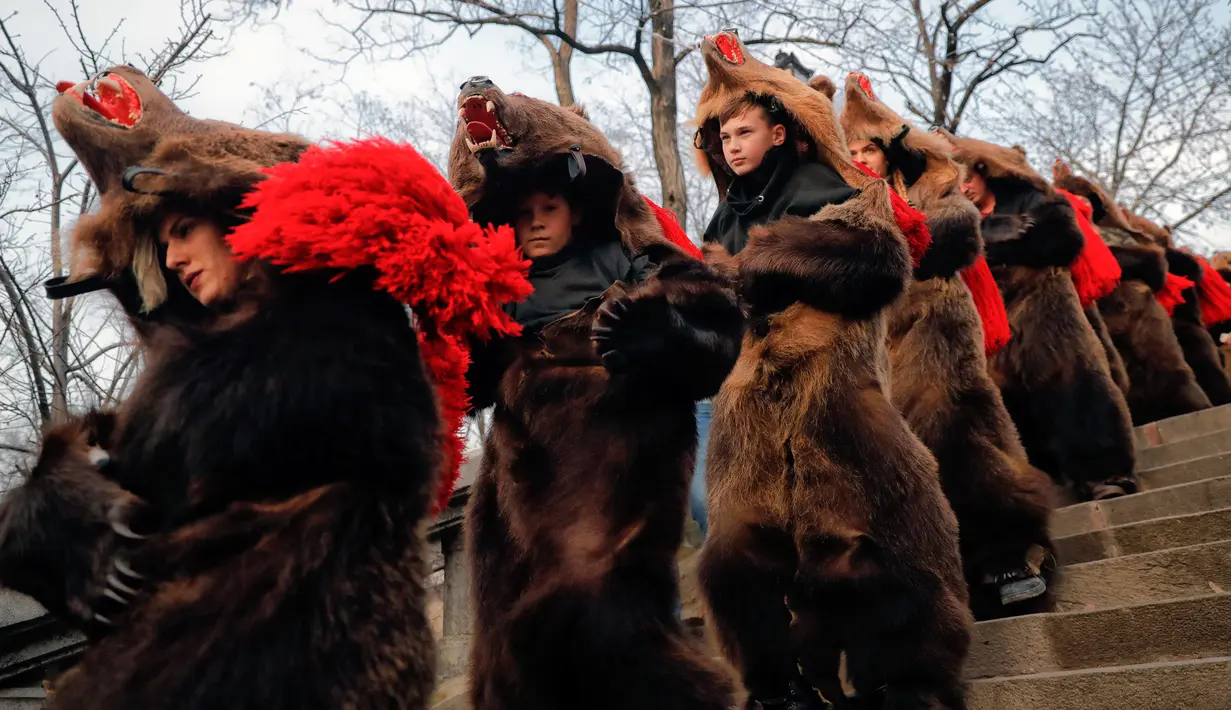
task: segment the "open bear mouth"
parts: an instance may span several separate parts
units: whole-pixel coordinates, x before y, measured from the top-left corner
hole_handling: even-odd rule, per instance
[[[852,72],[852,74],[856,79],[856,83],[868,99],[876,100],[876,97],[872,89],[870,79],[864,74],[856,72]]]
[[[465,127],[468,146],[472,153],[487,149],[495,149],[512,146],[513,142],[504,126],[500,123],[495,103],[480,94],[465,97],[459,109],[459,120]]]
[[[725,31],[707,38],[718,51],[721,56],[728,62],[737,66],[742,66],[745,61],[738,39],[732,32]]]
[[[141,100],[136,90],[121,76],[115,72],[95,77],[87,82],[76,84],[66,81],[59,82],[56,87],[59,94],[74,98],[83,106],[111,124],[127,129],[133,128],[142,118],[143,108]]]

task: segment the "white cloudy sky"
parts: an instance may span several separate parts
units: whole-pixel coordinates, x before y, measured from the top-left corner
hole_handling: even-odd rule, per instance
[[[339,56],[340,45],[349,38],[330,22],[351,25],[355,16],[331,0],[282,0],[287,5],[275,22],[229,29],[224,55],[188,69],[189,74],[200,78],[194,95],[180,103],[190,114],[250,124],[256,123],[263,88],[341,78],[343,69],[318,61],[307,54]],[[467,77],[476,74],[489,75],[503,88],[555,100],[547,54],[517,31],[488,28],[473,39],[462,33],[431,53],[393,61],[355,61],[345,68],[345,91],[366,91],[391,101],[418,99],[438,105]],[[119,30],[109,46],[111,60],[142,65],[136,54],[159,44],[180,25],[179,0],[79,0],[83,28],[94,44],[102,41],[122,18]],[[66,10],[70,0],[0,0],[6,9],[15,5],[16,15],[8,19],[29,54],[42,59],[43,74],[50,79],[80,80],[73,49],[66,41],[46,3]],[[625,62],[621,71],[581,54],[574,57],[574,81],[579,99],[584,103],[611,102],[613,96],[625,96],[643,105],[644,88]],[[642,127],[633,126],[618,138],[614,131],[622,116],[607,103],[602,114],[594,117],[625,153],[645,192],[657,194],[656,178],[646,148],[618,144],[622,140],[649,143]],[[328,119],[329,111],[322,108],[297,115],[291,128],[312,138],[342,137],[339,126]],[[808,63],[831,76],[840,76],[839,69],[812,57]],[[1202,234],[1208,242],[1231,247],[1231,235]],[[896,98],[879,85],[878,90],[892,106]],[[689,227],[703,223],[695,214]]]

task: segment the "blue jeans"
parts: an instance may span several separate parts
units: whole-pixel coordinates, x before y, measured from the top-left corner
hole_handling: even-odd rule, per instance
[[[703,539],[707,534],[708,528],[707,493],[705,475],[705,465],[709,439],[712,413],[711,403],[708,399],[697,403],[696,410],[698,441],[695,466],[689,493],[689,504],[692,517],[697,523]]]
[[[705,478],[705,461],[707,452],[711,418],[711,403],[709,399],[697,403],[696,410],[698,441],[695,466],[689,491],[689,506],[691,515],[698,525],[702,538],[706,536],[708,528],[707,497]],[[677,595],[674,612],[678,620],[682,615],[682,601]]]

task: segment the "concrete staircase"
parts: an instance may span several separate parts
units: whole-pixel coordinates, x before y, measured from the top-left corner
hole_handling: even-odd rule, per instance
[[[967,672],[971,682],[969,706],[974,710],[1231,710],[1231,405],[1148,424],[1135,430],[1142,493],[1105,502],[1071,505],[1057,510],[1051,523],[1061,567],[1056,612],[977,624]]]

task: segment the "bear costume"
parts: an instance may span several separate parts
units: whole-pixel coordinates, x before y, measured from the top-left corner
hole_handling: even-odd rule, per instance
[[[90,82],[63,85],[54,106],[55,123],[100,190],[100,208],[76,227],[77,271],[47,287],[53,297],[106,288],[119,300],[139,333],[145,366],[130,397],[113,413],[90,413],[47,431],[37,468],[0,508],[0,582],[87,626],[91,641],[79,663],[57,681],[50,708],[108,710],[170,707],[198,710],[426,708],[434,682],[435,650],[425,609],[425,533],[457,430],[449,409],[465,391],[447,377],[469,336],[517,330],[500,305],[525,296],[529,289],[511,230],[485,230],[469,221],[465,205],[430,164],[410,147],[379,140],[321,149],[301,140],[188,117],[137,70],[116,66]],[[163,265],[158,229],[172,213],[194,215],[235,230],[225,238],[249,270],[230,299],[206,308]]]
[[[1113,291],[1099,300],[1098,308],[1111,339],[1124,362],[1129,384],[1126,398],[1134,426],[1207,408],[1211,403],[1198,385],[1192,368],[1188,365],[1167,311],[1155,296],[1166,285],[1168,268],[1163,249],[1137,230],[1123,210],[1093,181],[1074,174],[1062,163],[1054,171],[1057,186],[1085,198],[1091,205],[1093,222],[1121,266],[1122,280]]]
[[[962,668],[970,638],[971,619],[958,549],[956,519],[942,491],[934,459],[889,400],[884,310],[903,293],[911,268],[910,242],[894,212],[915,212],[894,202],[887,184],[853,165],[830,101],[788,73],[755,60],[732,30],[705,38],[701,48],[709,76],[696,112],[698,161],[714,178],[723,205],[735,184],[719,144],[719,116],[726,106],[751,96],[777,107],[787,127],[786,156],[841,187],[839,200],[805,216],[773,194],[759,201],[771,205],[767,220],[753,226],[746,247],[732,256],[716,241],[706,245],[707,257],[737,280],[750,322],[736,366],[715,398],[706,468],[710,527],[698,573],[701,588],[723,655],[736,666],[749,693],[748,708],[801,710],[820,707],[814,687],[837,699],[840,659],[854,691],[866,702],[896,707],[964,708]]]
[[[1078,497],[1085,500],[1109,498],[1135,492],[1134,453],[1129,414],[1124,395],[1111,376],[1107,355],[1084,312],[1068,268],[1081,252],[1085,241],[1070,202],[1029,166],[1019,148],[1006,148],[982,141],[945,134],[955,147],[954,159],[983,178],[995,198],[994,210],[981,221],[986,254],[1004,298],[1013,334],[1009,344],[993,358],[990,367],[1032,463],[1060,481],[1072,484]]]
[[[697,441],[695,402],[715,393],[735,362],[744,325],[738,302],[726,281],[667,237],[652,205],[638,193],[618,154],[579,108],[566,109],[519,94],[507,94],[483,76],[464,82],[458,101],[459,127],[451,149],[450,178],[478,221],[510,222],[519,197],[565,180],[571,204],[584,215],[564,250],[531,266],[535,293],[514,312],[527,331],[520,337],[499,339],[477,352],[468,377],[475,408],[493,405],[492,422],[466,513],[467,552],[473,576],[474,632],[470,662],[471,702],[474,710],[662,707],[725,710],[733,704],[734,686],[730,673],[688,638],[673,609],[679,592],[675,559],[682,536]]]
[[[889,362],[891,367],[891,400],[937,459],[941,483],[958,520],[960,548],[974,615],[980,619],[1051,610],[1048,582],[1055,568],[1047,529],[1052,485],[1046,474],[1031,466],[999,391],[988,372],[983,333],[973,297],[958,271],[973,264],[982,251],[979,210],[960,192],[963,171],[952,159],[952,148],[941,136],[917,130],[876,98],[866,76],[854,73],[847,76],[840,120],[846,140],[876,142],[890,159],[888,181],[928,217],[932,241],[904,294],[887,310]]]

